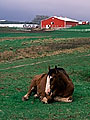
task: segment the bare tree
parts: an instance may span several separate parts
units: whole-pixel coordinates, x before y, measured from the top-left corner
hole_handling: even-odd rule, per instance
[[[36,15],[34,19],[33,18],[32,23],[36,23],[40,25],[41,21],[41,20],[49,18],[49,16],[41,15]]]

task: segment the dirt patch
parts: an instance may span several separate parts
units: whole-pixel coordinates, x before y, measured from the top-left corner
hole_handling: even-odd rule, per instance
[[[29,57],[33,58],[37,57],[41,55],[49,49],[48,46],[33,46],[29,48],[20,49],[16,51],[16,53],[19,59],[20,58],[29,58]]]
[[[42,45],[46,45],[50,47],[51,49],[55,50],[62,49],[66,49],[79,47],[83,45],[89,45],[90,43],[90,38],[77,38],[79,39],[75,38],[59,38],[51,39],[53,38],[49,38],[47,39],[42,39],[44,40],[40,39],[36,40],[30,40],[28,43],[27,41],[22,43],[22,44],[26,44],[24,43],[28,44],[39,45],[37,44]]]
[[[47,39],[39,39],[34,41],[32,40],[30,41],[31,45],[33,43],[47,43],[58,42],[65,41],[69,39],[63,38],[59,38],[51,39],[53,38],[49,38]],[[50,37],[49,35],[48,37]]]
[[[63,53],[69,54],[75,52],[75,51],[82,52],[87,51],[85,50],[90,49],[90,45],[85,46],[81,47],[70,49],[72,48],[66,49],[61,49],[63,50],[57,49],[55,50],[50,48],[50,46],[36,46],[38,47],[34,46],[33,46],[29,48],[18,49],[16,52],[10,51],[5,51],[2,53],[0,53],[0,62],[7,60],[10,61],[8,60],[13,60],[27,58],[34,58],[46,56],[57,55]]]
[[[55,41],[55,38],[53,41],[52,38],[49,42],[46,40],[44,40],[45,44],[35,45],[33,45],[30,47],[18,49],[15,51],[13,51],[13,49],[9,51],[5,51],[0,53],[0,62],[7,60],[10,61],[8,60],[13,60],[27,58],[35,58],[39,57],[48,56],[55,55],[63,53],[68,53],[66,54],[71,53],[76,51],[81,52],[83,52],[87,50],[90,50],[90,38],[84,38],[74,39],[75,38],[63,41],[64,39],[61,41],[60,39],[60,43],[59,40],[57,40]],[[57,41],[58,41],[57,43],[56,41]]]
[[[67,49],[71,49],[83,46],[84,45],[90,45],[90,38],[81,38],[77,39],[70,39],[66,42],[67,41],[62,42],[58,43],[60,42],[53,43],[55,44],[51,43],[50,44],[50,48],[54,50],[58,50]]]
[[[14,58],[15,57],[15,53],[12,51],[5,51],[2,53],[0,53],[0,62],[3,61],[8,60],[8,61]]]

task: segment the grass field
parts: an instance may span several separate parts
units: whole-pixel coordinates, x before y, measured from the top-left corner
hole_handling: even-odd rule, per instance
[[[90,118],[90,32],[88,31],[66,31],[60,30],[62,31],[42,32],[35,32],[33,33],[18,31],[14,29],[4,28],[0,28],[0,120],[89,120]],[[48,71],[48,66],[54,67],[56,65],[59,67],[63,67],[67,72],[72,80],[75,86],[75,90],[73,96],[74,100],[72,103],[54,102],[50,104],[43,104],[39,99],[35,99],[32,95],[29,100],[25,102],[22,102],[21,97],[25,95],[27,91],[31,81],[34,75],[43,73]]]

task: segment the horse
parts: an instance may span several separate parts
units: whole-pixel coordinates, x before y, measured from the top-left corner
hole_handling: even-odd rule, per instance
[[[48,72],[46,85],[45,92],[48,96],[49,95],[51,94],[51,95],[55,101],[71,102],[72,102],[73,98],[72,100],[72,95],[74,91],[74,85],[72,81],[69,76],[63,68],[57,68],[57,67],[56,65],[54,69],[50,69],[50,66],[49,68],[49,72]]]
[[[29,91],[27,93],[22,99],[24,101],[29,99],[29,97],[33,91],[33,90],[35,91],[35,95],[33,96],[38,97],[39,97],[41,101],[45,103],[49,103],[54,100],[55,101],[71,102],[72,102],[72,95],[74,90],[74,86],[71,79],[70,80],[69,76],[63,68],[57,68],[57,66],[54,67],[56,68],[50,69],[50,66],[49,69],[48,73],[44,73],[39,75],[36,75],[32,80]]]

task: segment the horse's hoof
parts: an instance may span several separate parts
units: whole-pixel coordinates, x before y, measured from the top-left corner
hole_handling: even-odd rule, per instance
[[[73,102],[73,99],[71,95],[68,100],[68,102]]]
[[[29,98],[23,97],[22,96],[22,101],[27,101],[28,99]]]
[[[47,98],[45,96],[42,100],[43,103],[47,104],[48,102]]]

